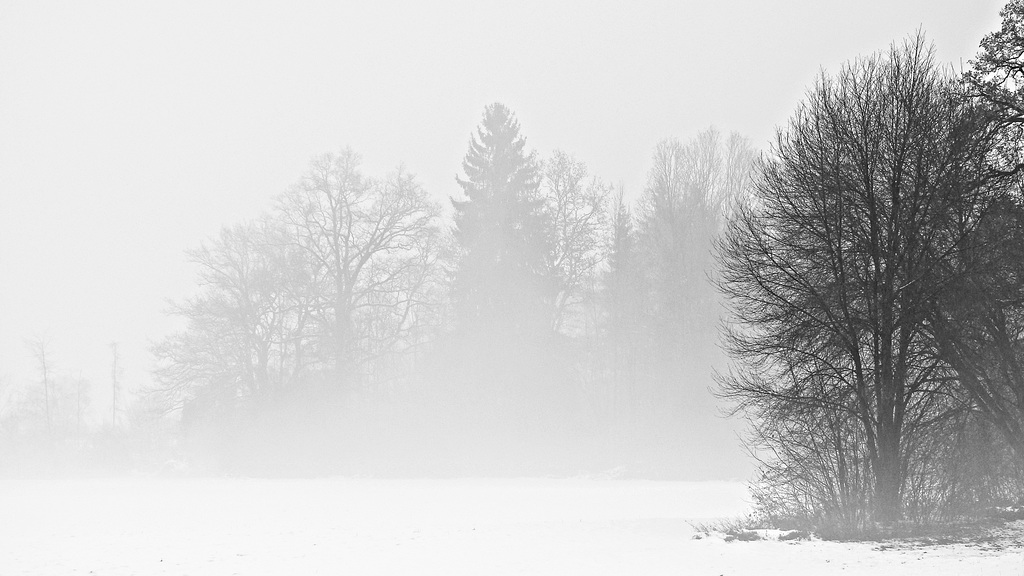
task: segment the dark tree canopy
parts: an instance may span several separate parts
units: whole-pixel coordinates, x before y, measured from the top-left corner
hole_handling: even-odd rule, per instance
[[[981,51],[976,59],[971,62],[972,67],[965,76],[973,90],[974,94],[989,105],[990,119],[993,125],[1002,135],[1000,146],[993,158],[993,167],[1000,172],[1016,173],[1020,171],[1024,157],[1021,152],[1021,145],[1024,140],[1024,43],[1024,0],[1012,0],[1001,11],[1002,21],[1000,29],[985,36],[981,43]]]
[[[981,51],[965,77],[976,107],[984,116],[987,136],[992,142],[986,158],[987,165],[976,169],[975,176],[1002,191],[997,200],[992,202],[987,217],[973,230],[956,259],[950,262],[948,272],[955,286],[945,299],[936,301],[932,326],[938,352],[955,372],[959,382],[977,410],[1001,433],[1002,438],[1015,451],[1018,462],[1024,462],[1024,267],[1024,204],[1021,197],[1021,169],[1024,164],[1024,90],[1024,1],[1013,0],[1002,9],[1002,28],[985,36],[981,43]]]
[[[869,521],[899,520],[907,506],[920,504],[913,478],[928,475],[934,454],[943,446],[947,423],[969,407],[934,345],[934,304],[955,297],[956,264],[1000,197],[1000,189],[982,176],[994,143],[981,115],[966,97],[959,81],[940,72],[924,39],[917,37],[878,55],[849,64],[833,77],[822,77],[778,138],[773,151],[764,159],[754,198],[734,219],[721,246],[722,287],[730,300],[734,323],[726,343],[738,367],[724,382],[724,394],[755,415],[755,441],[769,454],[767,471],[776,488],[790,495],[800,493],[814,513],[837,516],[850,525]]]

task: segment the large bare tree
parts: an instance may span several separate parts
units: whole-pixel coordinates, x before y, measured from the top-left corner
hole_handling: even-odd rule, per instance
[[[972,232],[985,221],[993,200],[992,189],[980,178],[992,143],[957,79],[941,74],[925,41],[919,36],[891,50],[844,66],[836,76],[822,76],[763,161],[754,196],[734,217],[721,247],[722,287],[730,302],[734,322],[728,334],[728,347],[737,369],[723,380],[723,393],[754,418],[755,436],[776,485],[810,500],[809,507],[821,512],[845,497],[852,510],[867,512],[855,521],[895,521],[903,516],[909,480],[945,421],[965,407],[947,364],[937,357],[932,336],[932,305],[948,295],[952,281],[947,272]]]
[[[201,293],[173,307],[172,313],[185,319],[185,328],[153,347],[159,363],[156,373],[168,410],[183,406],[203,395],[203,410],[230,405],[238,398],[268,399],[281,392],[330,382],[352,385],[351,380],[368,361],[402,349],[424,338],[417,330],[431,316],[427,294],[433,283],[439,249],[437,209],[409,173],[399,169],[380,181],[368,179],[359,174],[357,156],[348,149],[340,154],[326,154],[314,159],[307,174],[282,197],[276,210],[250,223],[225,228],[216,239],[189,252],[190,260],[197,265]]]
[[[423,310],[429,303],[426,297],[436,266],[440,243],[438,207],[407,171],[400,167],[383,179],[369,179],[360,172],[358,155],[348,148],[337,154],[325,154],[313,159],[305,176],[281,198],[279,213],[296,245],[304,254],[312,275],[322,280],[313,309],[321,328],[322,350],[330,350],[336,377],[348,380],[366,359],[412,342],[415,329],[426,315]]]

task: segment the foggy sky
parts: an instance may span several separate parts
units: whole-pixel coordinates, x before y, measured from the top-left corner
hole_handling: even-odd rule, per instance
[[[402,162],[437,199],[453,195],[468,139],[486,104],[500,100],[516,112],[529,145],[545,156],[558,147],[574,154],[608,182],[622,182],[631,196],[640,193],[655,143],[668,136],[688,138],[709,125],[748,136],[763,149],[777,126],[786,121],[820,69],[884,48],[921,27],[938,48],[938,61],[967,65],[984,33],[997,29],[1002,1],[903,1],[767,3],[753,0],[741,2],[587,2],[443,3],[332,2],[272,5],[249,3],[3,2],[0,14],[0,377],[9,384],[36,378],[23,339],[36,335],[50,338],[57,373],[92,379],[98,405],[109,386],[110,341],[119,341],[124,358],[124,381],[131,387],[149,379],[148,344],[175,326],[163,313],[166,299],[179,299],[195,290],[183,252],[227,225],[258,214],[304,171],[310,156],[349,145],[363,155],[366,173],[380,174]]]

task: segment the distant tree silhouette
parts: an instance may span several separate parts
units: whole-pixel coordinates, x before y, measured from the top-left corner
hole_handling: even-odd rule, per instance
[[[173,410],[202,397],[203,411],[228,409],[239,399],[265,399],[282,388],[307,360],[303,356],[303,346],[311,337],[309,311],[298,285],[308,276],[289,250],[282,227],[268,218],[255,222],[223,228],[217,237],[188,252],[189,258],[198,268],[198,281],[204,287],[198,295],[172,306],[171,312],[186,321],[185,329],[170,335],[154,345],[153,352],[159,363],[155,373],[164,409]]]
[[[45,414],[46,430],[48,435],[52,435],[53,424],[52,412],[51,408],[52,402],[51,396],[52,358],[48,341],[40,337],[36,337],[26,342],[38,364],[43,392]]]
[[[438,209],[412,175],[400,168],[382,179],[365,178],[359,171],[359,156],[347,148],[339,154],[325,154],[313,159],[304,177],[282,197],[279,214],[319,286],[314,305],[316,318],[322,328],[322,351],[331,350],[338,386],[352,385],[361,364],[369,357],[408,343],[410,329],[417,324],[417,312],[425,304],[424,297],[438,251]]]
[[[649,288],[644,272],[641,249],[636,229],[635,219],[620,188],[614,200],[611,221],[611,238],[606,269],[602,275],[601,292],[601,303],[605,313],[603,327],[605,349],[602,359],[608,366],[611,389],[610,411],[612,420],[638,418],[638,389],[649,374],[650,355],[646,333],[645,312],[650,304]]]
[[[225,228],[216,239],[188,253],[198,267],[202,292],[171,310],[186,321],[185,329],[154,345],[153,351],[159,362],[156,375],[167,408],[174,409],[201,396],[207,405],[232,405],[240,399],[264,400],[300,386],[330,384],[326,390],[353,392],[377,375],[368,373],[387,364],[370,365],[385,355],[400,353],[424,338],[420,331],[431,306],[427,292],[432,288],[439,248],[438,209],[411,175],[400,168],[382,179],[367,179],[358,172],[358,156],[348,149],[340,154],[324,154],[313,159],[305,176],[282,196],[276,210],[251,223]]]
[[[555,306],[560,286],[556,260],[558,238],[548,200],[542,195],[542,167],[534,152],[528,151],[516,117],[502,103],[486,106],[481,124],[471,139],[463,164],[464,175],[457,178],[463,197],[452,199],[455,209],[453,234],[458,252],[452,287],[454,329],[443,353],[444,375],[439,378],[453,388],[450,392],[465,408],[452,419],[463,431],[455,434],[476,436],[480,441],[471,448],[484,461],[511,450],[524,458],[531,452],[524,447],[551,444],[571,417],[578,398],[571,375],[573,370],[564,339],[557,336]]]
[[[587,330],[587,320],[582,313],[583,304],[592,299],[599,267],[607,257],[608,241],[608,205],[613,190],[596,177],[590,175],[586,164],[563,151],[555,151],[544,164],[542,191],[545,202],[545,211],[551,222],[553,236],[548,261],[554,284],[554,314],[552,326],[554,330],[575,336]]]
[[[710,279],[716,269],[711,247],[724,226],[728,211],[748,185],[754,154],[746,140],[735,133],[724,139],[711,127],[685,143],[675,139],[667,139],[657,145],[646,185],[637,208],[637,236],[648,295],[643,314],[645,346],[651,350],[650,378],[643,391],[644,400],[652,411],[669,409],[671,418],[678,418],[680,404],[693,404],[693,399],[705,397],[706,387],[711,381],[710,361],[717,353],[714,342],[706,336],[716,330],[720,319],[720,297]]]
[[[548,269],[548,256],[551,252],[552,236],[551,223],[544,210],[544,201],[539,195],[541,172],[535,153],[527,152],[525,138],[521,136],[519,123],[507,107],[496,103],[486,107],[481,125],[471,140],[463,165],[465,177],[456,178],[466,199],[452,199],[455,210],[455,236],[462,251],[455,278],[454,291],[457,321],[461,328],[473,331],[481,329],[507,336],[532,337],[549,326],[552,312],[553,284]]]

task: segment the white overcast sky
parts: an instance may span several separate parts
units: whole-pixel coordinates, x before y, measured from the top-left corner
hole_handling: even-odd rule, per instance
[[[835,70],[843,61],[879,50],[922,27],[937,48],[939,59],[958,67],[974,55],[982,35],[998,27],[1001,2],[990,0],[731,1],[623,2],[279,2],[53,2],[0,0],[0,380],[15,384],[33,378],[25,337],[47,336],[60,374],[83,375],[105,391],[109,381],[110,342],[118,341],[125,355],[124,379],[134,386],[147,380],[152,361],[146,349],[173,325],[163,315],[166,298],[180,299],[194,288],[183,252],[226,225],[257,214],[302,173],[310,156],[348,145],[363,155],[367,171],[378,174],[403,162],[438,199],[452,195],[468,139],[486,104],[501,100],[517,113],[529,144],[544,155],[559,147],[587,162],[592,172],[638,193],[655,143],[669,135],[685,139],[709,125],[742,133],[763,149],[778,124],[784,123],[821,68]]]

